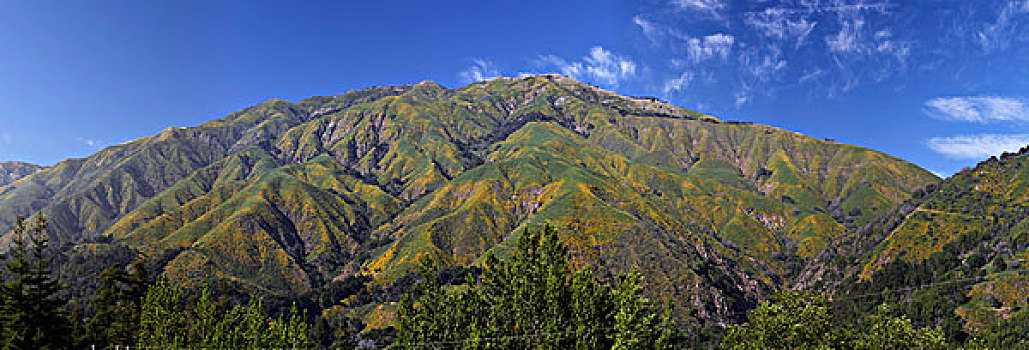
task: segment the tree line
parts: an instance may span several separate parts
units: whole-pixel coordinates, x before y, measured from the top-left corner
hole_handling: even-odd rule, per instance
[[[389,347],[397,349],[419,348],[448,349],[664,349],[715,346],[725,349],[771,348],[870,349],[901,348],[939,349],[951,346],[939,327],[918,327],[885,304],[864,315],[838,313],[825,295],[800,292],[784,292],[747,313],[746,322],[725,327],[723,335],[714,343],[698,344],[671,312],[672,301],[653,301],[644,296],[641,275],[633,271],[616,277],[610,283],[599,281],[588,267],[574,268],[554,228],[547,227],[521,231],[516,249],[503,260],[489,253],[475,273],[456,273],[425,262],[396,306],[395,337]],[[47,257],[46,221],[38,216],[30,222],[19,219],[13,231],[11,247],[5,255],[0,303],[0,349],[126,348],[195,348],[218,349],[259,348],[352,348],[372,344],[356,342],[351,325],[328,325],[294,305],[275,316],[259,297],[235,300],[211,286],[189,291],[161,277],[153,279],[141,259],[126,266],[112,266],[98,276],[99,285],[88,315],[81,315],[59,296],[62,286],[51,270],[51,258]],[[1008,330],[997,330],[1008,338],[1020,336]],[[354,289],[352,280],[345,280],[345,288]],[[968,341],[967,346],[990,343]],[[325,332],[343,335],[325,338]]]
[[[205,288],[197,298],[190,298],[184,289],[173,285],[163,278],[151,282],[142,261],[136,261],[124,269],[113,265],[98,276],[100,284],[92,303],[93,315],[87,319],[73,312],[68,312],[67,301],[58,296],[62,287],[51,271],[51,258],[45,254],[48,247],[45,219],[38,215],[31,223],[19,218],[13,230],[11,250],[6,254],[4,281],[0,290],[0,349],[138,348],[198,348],[221,349],[264,348],[315,348],[315,343],[310,338],[306,315],[298,313],[295,308],[288,314],[273,318],[267,314],[260,299],[252,298],[248,303],[232,305],[225,300],[217,300],[211,288]]]

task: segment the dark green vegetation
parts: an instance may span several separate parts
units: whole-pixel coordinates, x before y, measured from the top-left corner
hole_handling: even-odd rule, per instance
[[[43,214],[48,218],[56,276],[69,287],[57,293],[86,320],[142,303],[137,297],[107,310],[94,302],[141,294],[137,278],[163,276],[173,290],[198,291],[211,287],[226,315],[238,315],[224,326],[242,324],[251,300],[262,300],[270,319],[283,320],[278,329],[289,329],[292,304],[309,317],[311,341],[321,344],[356,341],[390,342],[395,335],[400,297],[426,279],[418,273],[423,262],[434,262],[441,290],[454,293],[490,283],[494,264],[514,256],[525,229],[550,224],[569,254],[570,278],[586,271],[617,291],[619,277],[636,270],[646,299],[669,302],[686,339],[711,344],[721,340],[722,324],[742,322],[745,314],[779,290],[801,288],[829,293],[835,321],[857,330],[884,304],[883,318],[907,313],[915,327],[939,327],[952,345],[1001,333],[1021,317],[1026,302],[1019,262],[1026,259],[1026,188],[1024,154],[991,161],[943,182],[917,166],[877,152],[750,123],[728,122],[652,100],[625,97],[560,76],[550,75],[511,79],[503,78],[449,90],[431,82],[395,87],[378,87],[292,103],[274,99],[196,127],[167,129],[157,135],[110,147],[87,158],[67,160],[0,187],[0,244],[11,248],[16,217]],[[974,276],[988,279],[983,284],[947,284],[911,291],[911,286]],[[117,325],[113,334],[95,334],[96,339],[120,339],[135,326]],[[184,293],[180,304],[196,303],[203,296]],[[186,330],[184,344],[201,344]],[[185,312],[180,319],[202,317]]]
[[[11,261],[4,267],[8,277],[0,292],[3,312],[0,349],[123,348],[196,348],[219,349],[257,348],[376,347],[384,341],[397,349],[411,348],[516,349],[537,348],[560,349],[661,349],[710,346],[674,319],[671,307],[662,311],[642,294],[641,276],[634,271],[617,277],[610,283],[600,282],[589,268],[574,268],[554,229],[522,230],[517,246],[506,261],[487,255],[485,268],[465,275],[461,284],[454,274],[444,272],[430,262],[423,263],[419,279],[398,305],[398,331],[391,326],[383,333],[375,330],[358,336],[350,322],[331,324],[324,316],[316,318],[315,328],[295,304],[271,318],[261,300],[250,296],[248,301],[232,301],[232,291],[210,284],[198,291],[174,286],[164,276],[150,282],[141,259],[124,268],[112,267],[103,272],[92,315],[84,317],[59,297],[60,288],[48,268],[45,221],[38,219],[30,226],[18,221]],[[749,314],[747,323],[730,326],[721,342],[724,348],[849,348],[859,349],[902,348],[941,349],[946,346],[940,330],[915,328],[908,318],[890,316],[886,305],[855,327],[834,318],[825,298],[793,292],[777,295],[775,303],[763,302]],[[1019,339],[1019,329],[1008,328],[969,345],[1008,344]]]
[[[311,348],[316,345],[309,337],[308,320],[293,307],[288,314],[273,318],[266,314],[260,300],[251,298],[248,304],[231,306],[229,301],[215,301],[211,289],[206,288],[198,295],[190,295],[186,290],[170,285],[164,277],[151,284],[141,259],[130,265],[128,270],[112,266],[100,275],[101,285],[92,301],[92,315],[85,316],[61,297],[62,287],[51,271],[48,240],[45,234],[47,223],[40,215],[30,223],[18,219],[13,232],[13,242],[4,270],[4,282],[0,289],[0,349],[44,349],[137,347],[142,348],[209,348],[213,349],[258,348]]]
[[[917,195],[899,211],[883,221],[893,223],[881,233],[886,236],[876,243],[867,255],[855,260],[852,268],[863,273],[851,278],[841,297],[862,296],[841,308],[853,314],[859,314],[880,303],[891,303],[918,324],[941,326],[948,339],[966,340],[994,348],[1029,347],[1025,331],[1029,329],[1029,221],[1029,146],[1015,154],[1008,153],[979,163],[974,169],[966,169]]]
[[[44,234],[46,223],[41,216],[30,224],[21,219],[16,220],[12,235],[13,244],[4,265],[4,282],[0,287],[0,344],[5,349],[61,349],[71,344],[70,334],[71,324],[64,315],[64,301],[56,296],[60,289],[59,281],[53,276],[50,268],[51,260],[44,255],[48,247],[48,242]]]
[[[786,292],[775,297],[775,303],[766,301],[750,312],[746,324],[729,326],[721,347],[728,349],[943,349],[947,347],[943,334],[939,330],[926,328],[917,329],[909,318],[892,316],[888,306],[883,305],[860,321],[842,320],[831,312],[831,303],[822,296],[791,292]]]
[[[465,349],[517,349],[540,348],[567,349],[661,349],[670,347],[676,330],[670,311],[660,315],[657,306],[643,297],[640,276],[634,272],[618,277],[614,287],[596,281],[591,270],[587,268],[571,273],[566,249],[558,240],[556,232],[550,226],[542,230],[524,231],[519,239],[517,249],[508,261],[501,261],[492,256],[487,257],[483,273],[478,280],[469,277],[463,288],[448,290],[436,280],[437,272],[426,264],[421,275],[424,281],[415,289],[413,298],[405,297],[398,310],[399,337],[394,345],[400,348],[415,347],[453,347]]]
[[[229,307],[215,301],[210,289],[203,289],[196,301],[188,301],[183,289],[170,285],[165,279],[159,279],[148,291],[139,309],[138,332],[134,338],[137,347],[226,349],[291,348],[312,348],[316,345],[309,337],[308,322],[293,306],[287,314],[271,320],[265,313],[261,301],[252,298],[248,304]]]

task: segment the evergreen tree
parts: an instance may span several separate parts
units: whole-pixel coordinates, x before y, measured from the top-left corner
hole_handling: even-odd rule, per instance
[[[465,287],[456,289],[446,288],[438,281],[438,270],[430,263],[423,264],[421,274],[424,281],[402,299],[398,312],[399,337],[395,345],[399,348],[413,344],[470,349],[605,349],[609,348],[632,349],[658,349],[667,347],[671,332],[657,328],[672,325],[666,318],[659,318],[654,304],[642,297],[641,276],[635,272],[619,277],[616,289],[597,282],[588,267],[573,273],[567,258],[567,252],[554,229],[548,226],[540,230],[524,230],[513,254],[506,262],[490,255],[485,258],[484,270],[479,280],[468,279]]]
[[[866,326],[854,333],[855,339],[852,346],[857,349],[942,349],[946,348],[944,336],[941,331],[932,329],[919,329],[914,327],[910,319],[903,317],[895,317],[890,315],[890,308],[882,304],[871,317]]]
[[[62,349],[71,346],[71,324],[62,309],[67,302],[55,296],[62,288],[50,269],[51,259],[45,255],[49,244],[46,234],[46,221],[41,215],[36,217],[31,224],[19,217],[13,230],[13,239],[8,261],[4,265],[9,276],[0,289],[2,297],[2,314],[0,320],[2,326],[2,345],[4,349]]]
[[[184,291],[172,285],[165,278],[160,278],[149,290],[142,306],[137,347],[182,348],[313,348],[315,343],[309,338],[309,327],[306,322],[306,314],[298,312],[294,304],[289,313],[274,319],[265,313],[260,299],[254,297],[245,305],[236,305],[230,308],[215,303],[213,288],[204,288],[199,297],[192,300],[186,297]]]
[[[179,348],[186,346],[188,339],[187,335],[188,325],[186,316],[182,306],[183,300],[181,291],[170,284],[167,279],[162,277],[157,280],[149,289],[144,299],[140,313],[139,328],[137,339],[137,347],[141,348],[150,347]]]
[[[657,314],[649,309],[649,302],[642,297],[642,288],[640,284],[641,276],[637,271],[633,271],[626,275],[619,276],[619,280],[613,294],[615,309],[614,345],[612,349],[624,350],[637,349],[651,349],[655,348],[654,342],[657,338]]]
[[[818,349],[829,349],[836,342],[832,319],[826,300],[823,296],[805,294],[798,292],[784,292],[774,296],[774,301],[762,301],[757,308],[748,313],[748,324],[728,326],[727,334],[721,346],[728,349],[791,349],[795,348]]]
[[[87,323],[85,344],[103,348],[123,347],[134,344],[138,334],[142,299],[146,295],[147,275],[143,261],[139,260],[129,265],[129,272],[118,266],[111,266],[99,275],[100,284],[96,299],[93,300],[93,306],[96,313]]]
[[[880,306],[876,313],[865,318],[862,322],[855,324],[840,322],[829,312],[828,301],[824,296],[798,292],[784,292],[776,295],[774,302],[765,301],[748,314],[748,323],[730,326],[721,348],[732,349],[942,349],[947,347],[941,331],[937,329],[915,328],[909,319],[890,315],[888,306]]]

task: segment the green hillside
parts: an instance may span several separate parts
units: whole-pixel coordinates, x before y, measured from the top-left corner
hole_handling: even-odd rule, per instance
[[[885,286],[901,284],[934,286],[915,289],[909,293],[925,307],[938,310],[925,316],[927,322],[941,323],[948,319],[952,320],[956,332],[958,327],[974,335],[1010,319],[1024,319],[1028,316],[1026,295],[1029,290],[1029,275],[1025,271],[1029,266],[1029,153],[1028,146],[1016,154],[1009,153],[979,163],[975,168],[963,170],[912,200],[912,205],[895,215],[894,226],[885,232],[886,236],[863,255],[857,268],[863,281],[856,286],[858,291],[875,290]],[[949,303],[933,304],[928,301],[941,296]]]
[[[200,283],[211,277],[243,286],[249,290],[284,296],[313,292],[330,282],[356,275],[372,275],[379,284],[389,284],[413,271],[417,263],[428,258],[454,266],[479,264],[487,251],[502,256],[516,243],[519,228],[549,223],[558,229],[578,265],[590,265],[608,276],[636,267],[644,274],[651,296],[676,298],[702,318],[723,318],[749,307],[772,291],[806,283],[801,272],[821,271],[830,264],[820,256],[840,243],[864,239],[859,228],[875,224],[921,188],[939,181],[934,175],[908,162],[868,149],[817,139],[768,126],[721,120],[650,99],[625,97],[556,74],[513,79],[504,77],[451,90],[431,82],[393,87],[377,87],[334,96],[314,97],[295,103],[275,99],[196,127],[170,128],[154,136],[111,147],[86,158],[67,160],[0,189],[0,231],[7,231],[16,217],[42,213],[50,219],[50,234],[60,245],[99,240],[136,249],[149,257],[160,257],[166,274],[181,283]]]
[[[0,162],[0,188],[5,186],[33,173],[43,168],[37,165],[23,162]]]

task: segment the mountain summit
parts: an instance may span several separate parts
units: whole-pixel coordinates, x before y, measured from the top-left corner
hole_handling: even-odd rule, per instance
[[[745,309],[771,290],[802,283],[797,277],[825,272],[816,265],[834,244],[855,239],[857,229],[890,212],[917,190],[939,180],[931,173],[905,161],[864,148],[817,139],[781,129],[744,122],[728,122],[646,97],[626,97],[555,74],[516,78],[498,78],[450,90],[433,82],[370,88],[334,96],[312,97],[296,103],[273,99],[196,127],[166,129],[159,134],[105,149],[87,158],[66,160],[0,188],[0,232],[9,230],[16,217],[42,213],[51,220],[51,237],[66,247],[95,242],[128,247],[163,261],[166,275],[182,282],[223,279],[255,291],[284,295],[299,294],[343,277],[364,274],[386,282],[403,276],[427,258],[452,266],[477,264],[487,251],[504,256],[524,227],[546,224],[556,227],[576,260],[606,274],[640,269],[653,296],[686,299],[701,315],[726,316]]]

